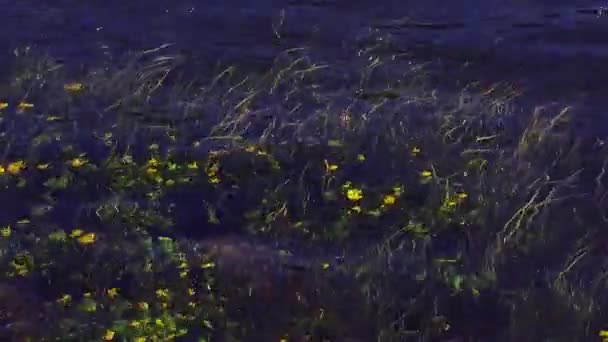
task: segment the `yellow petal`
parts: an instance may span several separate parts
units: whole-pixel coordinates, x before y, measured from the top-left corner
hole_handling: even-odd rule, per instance
[[[396,197],[392,195],[386,195],[383,200],[383,203],[386,205],[393,205],[396,201]]]
[[[70,236],[70,237],[75,238],[81,236],[83,233],[84,232],[80,229],[75,229],[71,231]]]
[[[422,171],[420,174],[421,176],[427,178],[425,177],[430,177],[432,176],[432,172],[428,170],[424,170],[426,171]]]
[[[84,84],[75,82],[73,83],[68,83],[64,85],[64,90],[70,92],[77,92],[82,90]]]
[[[112,341],[114,338],[115,332],[109,329],[107,329],[103,337],[103,340],[106,341]]]
[[[7,168],[8,173],[15,175],[19,174],[21,170],[25,168],[25,162],[23,161],[17,161],[9,164]]]
[[[78,238],[79,243],[85,245],[91,244],[95,242],[96,240],[96,234],[94,233],[87,233],[85,234],[84,234],[79,237]]]
[[[34,107],[34,104],[25,102],[20,102],[18,106],[20,110],[21,109],[25,109],[32,108]]]

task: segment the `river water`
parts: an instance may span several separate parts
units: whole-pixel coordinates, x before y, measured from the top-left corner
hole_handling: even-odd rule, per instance
[[[602,87],[604,72],[603,61],[608,55],[608,15],[600,13],[601,3],[587,0],[488,0],[438,1],[403,0],[353,1],[323,0],[206,0],[142,1],[94,0],[90,1],[60,0],[49,2],[26,0],[0,0],[0,52],[8,51],[17,46],[31,45],[42,50],[48,50],[55,57],[87,63],[108,54],[154,47],[164,43],[174,43],[176,48],[200,59],[214,63],[219,60],[248,67],[267,67],[279,52],[291,47],[308,46],[318,55],[331,63],[339,63],[351,57],[371,35],[389,37],[395,50],[412,49],[421,58],[450,60],[456,62],[473,62],[496,77],[534,80],[570,92],[574,89],[595,92]]]

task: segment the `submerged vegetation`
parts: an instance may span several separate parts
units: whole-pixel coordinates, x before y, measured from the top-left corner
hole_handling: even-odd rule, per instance
[[[241,73],[236,67],[214,70],[212,76],[193,78],[188,62],[165,46],[131,55],[124,63],[77,72],[48,58],[16,50],[12,73],[0,89],[0,338],[16,340],[133,341],[528,341],[608,339],[607,263],[608,146],[592,120],[576,108],[550,104],[528,107],[514,84],[468,84],[462,92],[441,92],[427,68],[396,56],[378,57],[371,47],[356,59],[362,73],[353,77],[336,66],[315,63],[304,49],[292,49],[278,56],[272,69],[263,74]]]

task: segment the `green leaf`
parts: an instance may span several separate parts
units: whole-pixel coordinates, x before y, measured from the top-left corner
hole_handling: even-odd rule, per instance
[[[53,190],[58,190],[65,189],[68,187],[69,183],[70,180],[68,176],[64,175],[63,176],[50,178],[44,183],[44,186],[49,188]]]

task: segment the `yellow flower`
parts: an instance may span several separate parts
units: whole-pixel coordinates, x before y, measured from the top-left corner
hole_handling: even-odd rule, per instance
[[[195,161],[192,162],[187,164],[187,168],[193,170],[199,169],[198,168],[198,163]]]
[[[355,188],[351,188],[346,191],[346,197],[351,201],[358,201],[362,199],[363,197],[363,192],[361,189]]]
[[[420,174],[422,177],[427,178],[432,176],[432,172],[428,170],[425,170],[420,173]]]
[[[15,161],[17,162],[13,162],[8,165],[7,170],[9,174],[16,175],[20,173],[25,167],[26,166],[24,161]]]
[[[70,92],[77,92],[82,90],[83,88],[83,84],[81,83],[73,82],[75,83],[70,83],[64,84],[64,90]]]
[[[383,201],[384,205],[393,205],[396,201],[396,197],[392,195],[385,195]]]
[[[138,301],[137,306],[140,310],[145,311],[149,309],[149,304],[146,302],[139,302]]]
[[[334,171],[338,169],[340,167],[336,164],[331,164],[326,160],[324,160],[324,161],[326,172]]]
[[[146,173],[149,175],[153,175],[158,171],[156,167],[151,167],[153,166],[146,168]]]
[[[214,268],[215,267],[215,263],[213,262],[206,262],[201,264],[201,268],[206,269],[210,268]]]
[[[87,233],[82,235],[79,237],[78,238],[79,243],[83,245],[93,244],[96,240],[96,234],[91,232],[92,233]]]
[[[20,102],[18,105],[19,110],[23,110],[27,109],[35,107],[34,106],[34,104],[25,102]]]
[[[394,196],[399,197],[403,194],[403,188],[398,186],[392,188],[393,194]]]
[[[71,295],[67,294],[65,294],[56,300],[56,302],[65,306],[68,306],[72,298]]]
[[[107,293],[108,297],[113,298],[115,298],[118,294],[118,289],[116,288],[111,288],[107,290]]]
[[[419,148],[415,146],[414,146],[411,151],[411,153],[414,157],[415,156],[419,153],[421,152],[420,148]]]
[[[75,228],[77,229],[73,229],[70,234],[70,237],[75,238],[80,236],[84,233],[83,232],[81,229]]]
[[[468,194],[464,192],[461,192],[457,194],[458,198],[461,199],[466,199],[468,196]]]
[[[155,321],[155,325],[161,327],[165,326],[164,325],[163,321],[160,319],[156,319]]]
[[[195,295],[196,292],[195,291],[193,288],[189,288],[188,291],[188,295],[191,296]]]
[[[0,175],[3,175],[6,171],[6,170],[1,164],[0,166]]]
[[[329,164],[328,166],[328,170],[330,171],[334,171],[338,169],[340,167],[336,164]]]
[[[0,110],[3,109],[7,108],[10,105],[6,102],[0,102]]]
[[[129,325],[130,327],[137,328],[142,325],[141,324],[139,321],[135,320],[134,320],[129,323]]]
[[[19,261],[13,261],[12,260],[11,265],[14,269],[17,275],[22,276],[24,276],[28,274],[29,272],[27,265],[22,263]]]
[[[135,337],[133,341],[136,342],[144,342],[146,341],[146,337]]]
[[[106,341],[112,341],[114,338],[115,332],[109,329],[107,329],[103,337],[103,340]]]
[[[211,177],[209,180],[210,183],[213,184],[218,184],[220,182],[219,178],[214,176],[215,177]]]
[[[158,167],[159,165],[159,161],[155,158],[153,157],[148,160],[147,165],[151,167]]]
[[[366,159],[365,155],[361,154],[358,154],[357,157],[357,161],[362,162],[364,162]]]
[[[48,163],[43,163],[45,164],[40,164],[36,165],[36,168],[39,170],[45,170],[49,168],[50,166],[50,164]]]
[[[71,160],[70,159],[69,164],[74,168],[78,168],[86,164],[86,160],[81,158],[75,158]]]
[[[6,238],[10,237],[11,233],[11,227],[12,226],[8,225],[7,226],[0,228],[0,235],[5,238]]]
[[[157,298],[160,300],[165,300],[168,298],[169,294],[169,290],[167,289],[157,289],[155,293],[156,293]]]
[[[212,177],[216,175],[219,171],[219,163],[215,162],[213,162],[206,167],[206,174],[210,177]]]

